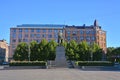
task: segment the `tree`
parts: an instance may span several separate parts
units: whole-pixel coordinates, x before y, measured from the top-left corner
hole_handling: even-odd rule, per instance
[[[89,46],[88,46],[87,42],[83,41],[84,42],[79,43],[77,47],[78,47],[78,49],[77,53],[79,56],[79,60],[84,61],[89,60],[89,56],[90,57],[88,53]]]
[[[36,41],[32,41],[29,46],[30,46],[30,59],[31,61],[35,61],[38,60],[38,55],[39,57],[38,52],[38,43]]]
[[[116,49],[113,47],[108,47],[107,50],[107,55],[106,53],[107,57],[107,60],[114,61],[112,57],[113,56],[112,52]]]
[[[120,47],[118,47],[116,48],[112,51],[110,56],[111,60],[111,61],[116,62],[120,62]]]
[[[45,48],[48,43],[46,39],[42,39],[42,40],[38,45],[38,56],[39,54],[38,59],[40,61],[45,61],[47,56],[46,55],[45,50],[46,52],[46,48]]]
[[[63,45],[65,49],[67,46],[67,42],[65,41],[64,41],[61,43],[62,47]]]
[[[98,44],[94,43],[90,45],[89,50],[91,56],[91,60],[96,61],[103,59],[102,58],[103,51],[102,50],[99,46]]]
[[[14,61],[15,60],[18,60],[23,61],[24,60],[28,60],[28,47],[27,43],[23,42],[19,43],[15,50],[15,52],[13,56]]]
[[[98,61],[102,60],[103,51],[100,47],[100,49],[96,50],[97,51],[93,53],[93,61]]]
[[[47,54],[48,52],[48,60],[55,60],[56,53],[56,49],[57,43],[53,40],[52,40],[47,44],[46,49]]]
[[[76,60],[77,53],[76,55],[77,49],[77,43],[73,40],[71,40],[70,43],[67,44],[66,51],[66,55],[69,60]]]

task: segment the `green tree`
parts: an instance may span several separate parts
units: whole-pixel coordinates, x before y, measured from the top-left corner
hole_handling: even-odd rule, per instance
[[[65,49],[67,46],[67,42],[65,41],[63,41],[61,45],[64,46]]]
[[[96,61],[98,61],[102,59],[103,50],[100,48],[98,44],[94,43],[90,45],[89,46],[89,51],[91,60]]]
[[[78,47],[78,49],[77,53],[79,56],[79,60],[84,61],[89,60],[90,55],[88,53],[89,47],[87,43],[88,42],[82,41],[84,42],[79,43],[77,47]]]
[[[35,61],[38,60],[38,55],[39,57],[38,52],[38,43],[36,41],[32,41],[29,46],[30,46],[30,59],[31,61]]]
[[[116,49],[113,47],[108,47],[107,50],[107,55],[106,53],[107,57],[107,60],[112,61],[113,61],[113,57],[112,59],[113,54],[111,53]]]
[[[120,47],[115,48],[112,52],[111,57],[113,59],[110,59],[114,62],[120,62]]]
[[[69,60],[76,60],[77,53],[76,55],[77,51],[77,43],[73,40],[71,40],[70,43],[67,43],[66,51],[66,55]]]
[[[96,50],[97,51],[93,53],[93,61],[101,61],[102,59],[103,51],[100,47],[100,49]]]
[[[48,44],[46,50],[48,53],[48,60],[55,60],[56,54],[56,47],[58,44],[53,40],[51,40]]]
[[[20,60],[21,61],[28,60],[28,47],[27,43],[23,42],[20,42],[22,43],[19,43],[15,50],[13,57],[14,60]]]
[[[46,49],[47,48],[45,48],[48,43],[46,39],[42,39],[40,43],[38,45],[38,60],[41,61],[45,61],[47,56],[46,55],[46,51],[45,53]]]

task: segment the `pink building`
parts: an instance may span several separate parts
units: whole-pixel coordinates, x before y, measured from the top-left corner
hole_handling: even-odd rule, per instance
[[[14,51],[16,47],[19,44],[17,43],[24,42],[28,43],[31,42],[33,40],[37,41],[38,43],[44,38],[49,41],[53,39],[57,42],[58,40],[58,32],[59,30],[64,33],[63,34],[63,35],[66,41],[74,40],[78,42],[85,41],[89,44],[94,43],[92,42],[96,42],[104,51],[106,54],[106,31],[102,30],[101,27],[100,25],[99,27],[97,20],[95,20],[93,25],[89,26],[86,26],[85,24],[82,26],[77,26],[59,25],[48,24],[44,25],[32,24],[27,24],[19,25],[16,27],[14,27],[10,28],[10,56],[11,58],[14,53]]]

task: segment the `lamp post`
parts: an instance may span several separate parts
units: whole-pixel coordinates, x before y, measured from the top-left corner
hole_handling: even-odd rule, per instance
[[[91,62],[93,59],[93,53],[91,51]]]
[[[28,42],[28,61],[30,61],[30,44]]]
[[[93,54],[91,46],[90,48],[90,54],[91,62],[93,59]]]

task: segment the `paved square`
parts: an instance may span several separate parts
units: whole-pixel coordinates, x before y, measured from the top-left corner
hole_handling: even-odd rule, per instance
[[[14,70],[0,70],[0,80],[120,80],[120,71],[84,71],[77,69],[70,69],[66,68],[62,68],[60,69],[30,69]]]

